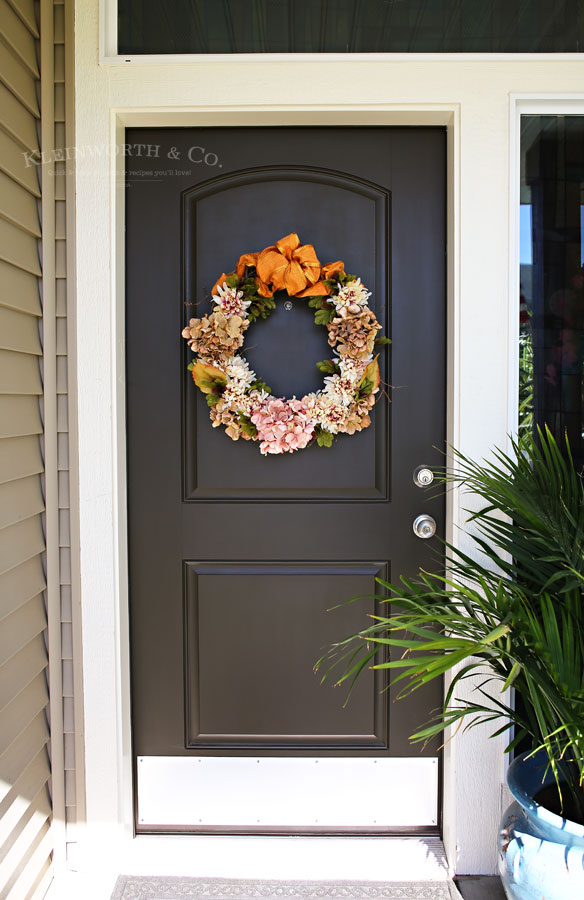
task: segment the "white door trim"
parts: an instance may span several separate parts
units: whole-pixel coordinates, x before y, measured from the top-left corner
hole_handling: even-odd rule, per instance
[[[76,22],[77,264],[77,347],[80,473],[79,477],[87,818],[84,841],[88,866],[98,866],[101,852],[132,832],[133,812],[129,680],[126,532],[123,237],[124,231],[123,157],[115,155],[126,126],[159,126],[329,124],[445,125],[448,131],[448,440],[472,456],[485,456],[493,445],[503,446],[517,422],[513,380],[517,363],[516,330],[518,299],[512,283],[519,259],[508,239],[514,228],[510,194],[514,145],[510,95],[529,91],[566,98],[572,85],[582,83],[584,60],[548,57],[536,59],[403,58],[322,60],[246,60],[243,70],[238,60],[193,60],[106,66],[99,63],[98,0],[78,0]],[[452,866],[460,872],[493,872],[496,860],[494,845],[503,772],[502,744],[476,729],[449,742],[444,752],[444,841]],[[449,495],[448,538],[464,544],[457,527],[464,517],[461,498]]]
[[[121,741],[121,755],[119,759],[119,805],[123,813],[121,822],[126,838],[133,835],[135,802],[132,786],[133,757],[131,740],[130,675],[128,601],[129,597],[127,549],[125,389],[125,329],[124,306],[125,262],[124,155],[115,151],[126,144],[126,128],[156,126],[206,126],[263,124],[267,125],[304,124],[337,125],[341,124],[418,125],[443,125],[448,130],[448,173],[454,172],[455,160],[454,124],[458,119],[458,108],[454,107],[409,109],[379,108],[368,110],[362,108],[315,109],[299,107],[292,109],[240,108],[236,111],[210,111],[204,108],[177,111],[156,109],[118,110],[112,113],[112,127],[109,154],[115,173],[111,207],[115,210],[115,225],[113,239],[113,264],[115,333],[119,336],[114,342],[115,362],[113,414],[115,423],[114,445],[117,449],[117,463],[113,470],[118,487],[115,493],[117,504],[114,519],[119,580],[117,584],[118,647],[120,728],[116,738]],[[452,403],[448,403],[448,418],[447,431],[449,443],[457,444],[451,414]],[[449,310],[455,307],[453,277],[449,271],[447,292]],[[456,223],[453,216],[449,215],[448,230],[448,244],[454,244]],[[454,540],[451,512],[447,512],[447,540]],[[455,384],[455,378],[449,362],[449,384]],[[449,331],[455,326],[449,314]],[[452,346],[456,340],[452,335],[448,342]],[[446,788],[449,779],[445,773]],[[449,498],[446,506],[452,506]]]
[[[118,813],[117,823],[87,829],[87,850],[95,850],[98,833],[108,844],[120,827],[127,839],[133,836],[133,811],[131,729],[129,693],[129,649],[125,439],[124,246],[124,157],[115,150],[125,144],[125,127],[138,126],[280,124],[319,124],[444,125],[448,135],[448,246],[456,249],[460,238],[458,222],[460,121],[458,105],[419,104],[416,109],[379,104],[372,108],[364,105],[339,107],[335,109],[239,107],[237,111],[202,108],[171,110],[160,108],[123,109],[111,110],[109,152],[111,208],[114,214],[110,239],[111,261],[112,332],[113,494],[115,504],[113,511],[115,567],[112,573],[114,577],[115,606],[111,609],[115,646],[109,645],[108,652],[115,662],[116,723],[114,727],[110,706],[106,717],[114,742],[108,745],[107,775],[110,782],[114,771]],[[88,824],[91,825],[91,795],[100,808],[104,800],[104,744],[101,728],[90,729],[98,707],[103,705],[103,654],[99,662],[100,676],[96,681],[96,669],[88,665],[97,648],[85,615],[86,651],[84,657],[86,696],[86,735]],[[448,263],[448,414],[447,431],[449,443],[460,447],[456,398],[461,384],[458,367],[460,333],[458,325],[460,303],[457,258],[455,251]],[[456,752],[457,742],[447,744],[444,756],[443,785],[444,839],[452,866],[459,852],[455,829],[457,797],[456,771],[460,764]],[[500,765],[486,767],[484,782],[492,782],[491,825],[499,815]],[[449,495],[447,516],[447,540],[456,541],[454,524],[460,514]],[[488,748],[500,755],[500,750],[492,741]],[[99,754],[99,761],[91,759],[92,748]],[[89,698],[93,687],[100,697]],[[99,719],[104,726],[103,707]],[[93,740],[89,740],[89,730],[94,731]],[[96,819],[104,819],[103,813],[98,813]],[[488,871],[492,863],[482,864]]]

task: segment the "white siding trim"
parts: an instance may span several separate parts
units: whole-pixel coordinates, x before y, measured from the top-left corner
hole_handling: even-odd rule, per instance
[[[57,429],[57,383],[56,362],[57,344],[56,321],[55,262],[55,188],[53,167],[41,166],[42,184],[41,206],[43,229],[42,252],[43,326],[44,361],[45,489],[46,513],[46,590],[49,667],[48,671],[51,732],[51,754],[54,852],[53,861],[56,872],[61,871],[65,864],[65,838],[64,765],[60,590]],[[54,149],[55,110],[54,105],[54,6],[52,2],[41,4],[40,14],[41,54],[41,148],[49,159]]]
[[[72,844],[82,834],[86,817],[85,794],[84,745],[83,655],[80,563],[79,506],[78,418],[77,405],[77,308],[75,291],[76,279],[76,174],[75,165],[71,162],[67,168],[65,180],[66,238],[67,243],[66,278],[67,311],[68,425],[69,519],[71,622],[73,657],[72,667],[73,687],[73,735],[67,735],[69,746],[74,747],[74,781],[76,808],[76,819],[74,827],[69,824],[67,832],[68,848],[72,850]],[[71,148],[75,144],[75,0],[64,0],[64,30],[65,106],[64,145]]]

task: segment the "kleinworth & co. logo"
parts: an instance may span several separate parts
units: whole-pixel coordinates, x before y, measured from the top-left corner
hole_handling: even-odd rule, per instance
[[[196,145],[190,147],[184,153],[176,147],[165,148],[160,144],[136,143],[128,143],[120,145],[91,145],[67,147],[53,150],[49,152],[44,151],[24,152],[23,156],[26,168],[72,161],[90,161],[94,159],[119,156],[148,159],[167,159],[173,161],[191,162],[191,164],[222,168],[218,155],[214,152],[204,147]],[[188,174],[188,170],[176,170],[177,174]],[[163,174],[168,174],[175,170],[166,170]]]

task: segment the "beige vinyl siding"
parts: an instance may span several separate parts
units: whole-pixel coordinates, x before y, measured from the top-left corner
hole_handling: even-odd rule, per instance
[[[39,208],[40,187],[38,166],[27,164],[27,155],[39,149],[38,34],[34,0],[0,0],[0,485],[0,897],[12,900],[34,900],[43,896],[50,881],[52,851],[46,638],[47,621],[45,605],[43,456],[41,399],[43,390],[42,367],[39,239],[41,234]]]
[[[74,197],[71,188],[73,177],[72,164],[58,161],[53,165],[55,197],[54,205],[56,349],[57,437],[59,574],[62,671],[64,745],[63,750],[66,853],[69,863],[74,865],[78,824],[83,818],[84,806],[82,773],[79,768],[83,742],[79,726],[81,701],[80,672],[80,630],[78,598],[73,586],[76,559],[72,538],[76,520],[72,523],[71,457],[69,443],[73,399],[69,395],[69,334],[73,289],[70,276],[72,265],[72,216]],[[58,153],[73,145],[73,0],[54,0],[54,147]]]

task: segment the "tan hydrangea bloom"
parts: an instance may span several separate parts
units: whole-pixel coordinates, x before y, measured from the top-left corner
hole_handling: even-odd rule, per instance
[[[238,413],[228,409],[221,400],[214,406],[210,408],[210,417],[213,427],[225,426],[226,433],[232,440],[236,441],[241,437],[245,440],[250,440],[251,436],[242,431],[238,418]]]
[[[249,321],[236,315],[227,318],[219,309],[212,313],[201,318],[192,318],[187,327],[183,329],[182,336],[188,340],[188,344],[194,353],[210,357],[215,357],[227,353],[233,353],[243,345],[243,334],[249,325]]]
[[[357,314],[352,314],[343,308],[339,315],[334,318],[328,327],[328,343],[342,355],[347,355],[360,359],[366,359],[373,351],[374,344],[379,328],[379,324],[373,312],[369,307],[365,307]]]
[[[375,399],[372,393],[354,402],[349,409],[345,420],[339,427],[339,432],[346,433],[351,435],[368,427],[371,423],[369,412],[375,403]]]

